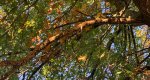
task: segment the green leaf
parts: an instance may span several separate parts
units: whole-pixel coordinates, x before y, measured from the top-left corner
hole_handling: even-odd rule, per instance
[[[116,72],[117,75],[119,75],[123,72],[121,71]]]

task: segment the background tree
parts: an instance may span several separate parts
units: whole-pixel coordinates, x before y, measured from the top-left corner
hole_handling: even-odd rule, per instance
[[[0,79],[3,80],[8,79],[13,80],[20,79],[24,80],[31,79],[40,80],[47,79],[45,80],[58,79],[62,80],[69,79],[83,79],[87,80],[91,79],[102,80],[104,79],[117,80],[143,79],[148,80],[150,75],[150,26],[150,0],[4,0],[0,2],[0,75]]]

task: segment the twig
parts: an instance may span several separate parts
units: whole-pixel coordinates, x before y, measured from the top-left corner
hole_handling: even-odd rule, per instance
[[[131,36],[133,42],[134,48],[134,52],[137,50],[136,45],[134,34],[132,27],[131,25],[130,30],[131,34],[132,38]],[[135,54],[135,56],[137,64],[139,64],[139,60],[137,54]]]
[[[149,55],[146,57],[140,62],[139,61],[139,65],[143,63],[145,61],[150,57],[150,52]]]
[[[39,68],[40,69],[45,65],[47,61],[44,62],[34,70],[28,80],[32,80],[31,79],[34,75],[34,73],[35,75],[38,70],[39,72]]]

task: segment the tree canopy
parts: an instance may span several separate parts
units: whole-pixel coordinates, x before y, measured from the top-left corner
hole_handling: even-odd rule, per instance
[[[74,80],[142,80],[146,80],[150,79],[150,13],[150,0],[1,0],[0,3],[0,80],[4,80],[8,79],[13,80]]]

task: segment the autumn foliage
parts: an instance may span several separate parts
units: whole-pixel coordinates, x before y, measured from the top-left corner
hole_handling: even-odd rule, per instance
[[[69,79],[78,80],[101,80],[105,79],[112,80],[133,80],[137,79],[144,80],[148,80],[150,75],[150,9],[150,0],[2,0],[0,3],[0,80],[4,80],[8,79],[13,80],[32,80],[30,79],[39,80],[52,80],[50,79],[63,80]]]

